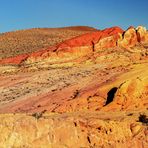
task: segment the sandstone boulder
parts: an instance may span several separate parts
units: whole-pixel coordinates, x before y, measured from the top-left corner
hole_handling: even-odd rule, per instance
[[[140,43],[144,43],[148,42],[148,34],[146,28],[142,26],[139,26],[136,28],[137,32],[137,38]]]
[[[141,78],[137,77],[139,78],[128,80],[124,82],[118,87],[116,93],[115,91],[113,102],[112,102],[106,106],[103,110],[128,110],[135,109],[135,110],[144,108],[145,105],[148,104],[147,98],[148,90],[147,91],[148,83],[148,79],[147,77]]]
[[[122,38],[119,40],[118,41],[118,46],[123,47],[127,49],[136,45],[137,41],[138,43],[136,31],[134,27],[130,27],[122,34]]]

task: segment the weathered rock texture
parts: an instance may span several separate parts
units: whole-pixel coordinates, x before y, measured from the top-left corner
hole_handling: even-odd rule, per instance
[[[123,47],[127,49],[128,49],[135,46],[136,44],[141,43],[147,43],[148,39],[148,34],[145,28],[141,26],[140,26],[135,29],[134,27],[130,27],[125,31],[118,27],[114,27],[100,31],[95,31],[91,33],[86,34],[67,40],[60,44],[49,48],[50,49],[46,49],[35,52],[31,54],[27,54],[19,55],[15,57],[9,58],[4,59],[0,61],[1,64],[19,64],[24,63],[24,62],[28,64],[37,62],[45,60],[49,62],[58,62],[64,59],[64,61],[76,59],[76,58],[84,56],[94,52],[94,51],[98,51],[102,49],[111,48],[118,46],[119,47]]]
[[[71,26],[73,27],[54,28],[35,28],[23,30],[14,31],[12,32],[0,33],[0,59],[3,59],[9,57],[13,57],[22,54],[28,54],[39,50],[42,49],[48,48],[48,47],[56,45],[64,41],[77,36],[91,32],[96,31],[98,30],[96,29],[91,27],[85,26]]]
[[[67,147],[68,148],[93,147],[95,148],[100,147],[111,148],[109,147],[120,148],[129,148],[134,147],[132,148],[146,147],[148,146],[147,139],[147,127],[141,123],[135,121],[138,120],[138,113],[132,113],[132,118],[127,115],[129,114],[123,113],[113,113],[108,114],[103,112],[100,113],[96,112],[80,112],[82,113],[65,114],[61,115],[55,114],[46,114],[38,119],[30,115],[22,115],[18,114],[14,115],[7,114],[3,115],[0,115],[0,142],[1,148],[16,147],[20,147],[33,148],[37,147],[42,148],[42,147],[49,148],[63,148]]]
[[[138,40],[136,31],[134,27],[131,27],[127,29],[123,34],[121,40],[118,41],[118,45],[125,48],[129,48],[135,46],[139,40]],[[138,33],[138,35],[141,40],[141,35],[140,37]]]
[[[73,148],[78,148],[83,147],[87,148],[92,147],[96,148],[101,147],[126,148],[148,148],[147,117],[139,119],[140,114],[147,116],[148,103],[148,47],[147,32],[141,25],[136,29],[131,27],[126,31],[116,27],[90,33],[73,38],[50,48],[28,54],[20,55],[16,57],[4,59],[0,62],[0,121],[0,147],[4,148],[13,147],[35,147],[60,148],[64,147]]]
[[[148,41],[148,33],[145,27],[139,26],[136,28],[137,32],[137,38],[140,43],[147,43]]]

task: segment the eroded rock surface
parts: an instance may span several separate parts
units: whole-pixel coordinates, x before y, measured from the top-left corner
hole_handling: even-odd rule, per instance
[[[3,59],[0,62],[2,64],[20,64],[25,62],[27,64],[46,61],[50,62],[50,64],[56,62],[63,62],[76,59],[85,56],[94,52],[95,51],[108,48],[119,47],[123,47],[127,49],[129,49],[139,43],[143,43],[143,44],[148,42],[148,34],[145,28],[141,26],[140,26],[135,29],[134,27],[130,27],[125,31],[118,27],[114,27],[105,29],[101,31],[96,31],[79,36],[65,41],[64,42],[49,48],[42,50],[40,50],[31,54],[24,54],[9,58]]]
[[[66,147],[70,148],[91,147],[116,147],[131,148],[148,147],[147,143],[148,129],[147,131],[148,87],[148,68],[147,30],[140,25],[138,28],[131,27],[124,31],[118,27],[111,28],[100,31],[96,31],[73,38],[55,46],[29,54],[20,55],[16,57],[4,59],[0,62],[0,125],[0,147],[50,147],[57,148]],[[144,120],[144,116],[139,120],[140,115],[146,115]]]
[[[124,112],[109,113],[103,112],[79,112],[75,113],[72,113],[60,115],[58,114],[45,114],[39,118],[33,115],[19,115],[21,114],[12,115],[10,114],[0,115],[0,144],[2,148],[13,147],[25,147],[30,148],[34,147],[63,148],[67,147],[69,148],[92,147],[104,147],[108,148],[112,147],[116,148],[120,147],[122,148],[126,147],[129,148],[134,147],[132,148],[146,147],[148,146],[147,139],[147,129],[146,125],[142,124],[141,122],[137,122],[139,113],[135,112],[128,114]]]

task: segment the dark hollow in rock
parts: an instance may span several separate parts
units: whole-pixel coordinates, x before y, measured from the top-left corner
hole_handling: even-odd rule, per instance
[[[139,122],[141,122],[147,125],[148,125],[148,117],[144,114],[140,114],[139,118]]]
[[[118,88],[117,87],[113,87],[107,94],[107,99],[105,105],[105,106],[112,102],[114,98],[116,92]]]

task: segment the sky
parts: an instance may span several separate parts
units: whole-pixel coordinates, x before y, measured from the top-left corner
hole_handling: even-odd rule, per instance
[[[135,26],[142,25],[148,28],[148,0],[0,0],[0,32],[6,32],[23,29],[32,28],[38,28],[47,27],[51,28],[60,27],[81,25],[82,26],[91,26],[100,29],[102,29],[114,26],[119,26],[126,30],[130,25]]]

